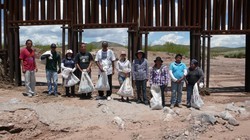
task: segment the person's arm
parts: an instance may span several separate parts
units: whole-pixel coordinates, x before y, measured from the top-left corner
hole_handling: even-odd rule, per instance
[[[95,62],[101,72],[104,72],[103,67],[100,65],[99,60],[99,51],[96,53]]]
[[[35,71],[38,72],[37,64],[36,63],[35,57],[34,56],[34,61]]]
[[[120,62],[118,60],[116,67],[117,71],[119,72],[123,72],[120,68]]]
[[[132,77],[134,81],[135,79],[135,60],[133,60],[132,67]]]
[[[114,76],[115,72],[115,63],[116,59],[113,51],[112,52],[112,73]]]
[[[146,63],[146,79],[148,82],[149,76],[149,68],[147,59],[145,59]]]
[[[164,67],[165,71],[165,75],[166,83],[165,84],[167,85],[169,81],[170,77],[169,76],[169,71],[167,67],[167,66]]]
[[[91,69],[93,62],[93,57],[91,53],[89,53],[90,64],[89,65],[87,69],[87,72],[90,72],[91,70]]]
[[[202,69],[199,68],[199,75],[200,77],[198,81],[197,82],[197,83],[204,82],[204,74],[202,70]]]
[[[61,58],[59,54],[58,53],[58,58],[57,62],[58,66],[58,74],[62,73],[61,72]]]
[[[177,82],[178,79],[174,77],[176,76],[173,75],[172,68],[173,70],[172,66],[173,68],[172,64],[170,64],[169,69],[169,74],[173,82]]]
[[[24,68],[23,64],[23,60],[21,58],[20,61],[21,59],[20,63],[22,68],[22,72],[25,73],[26,71]]]
[[[150,80],[149,78],[150,87],[153,83],[153,79],[154,77],[153,76],[154,72],[153,67],[150,71]]]

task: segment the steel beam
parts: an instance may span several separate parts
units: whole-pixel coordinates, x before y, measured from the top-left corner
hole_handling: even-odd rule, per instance
[[[245,90],[246,92],[250,92],[250,71],[249,73],[250,65],[250,54],[249,56],[250,52],[250,34],[246,34],[246,47],[245,45],[246,50],[245,55],[246,53],[245,66]]]

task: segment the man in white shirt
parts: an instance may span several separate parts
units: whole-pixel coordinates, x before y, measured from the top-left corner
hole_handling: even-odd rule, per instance
[[[115,68],[114,63],[116,59],[113,51],[109,49],[108,48],[108,42],[104,41],[103,43],[102,41],[102,49],[97,52],[96,54],[95,61],[99,69],[99,76],[100,74],[100,73],[106,71],[108,77],[108,81],[110,86],[110,90],[107,91],[107,95],[106,96],[107,100],[111,100],[112,88],[112,74],[113,76],[115,72],[114,69]],[[104,91],[98,91],[99,95],[100,96],[96,99],[103,98],[104,98]]]

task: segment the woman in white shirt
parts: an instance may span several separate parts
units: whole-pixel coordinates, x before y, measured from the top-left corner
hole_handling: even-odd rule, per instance
[[[117,63],[118,79],[120,86],[121,86],[127,77],[130,77],[131,68],[131,64],[129,60],[127,58],[126,60],[126,55],[125,51],[122,51],[120,56],[120,60]],[[125,101],[122,95],[121,100],[122,102]],[[127,96],[127,102],[129,102],[129,98]]]

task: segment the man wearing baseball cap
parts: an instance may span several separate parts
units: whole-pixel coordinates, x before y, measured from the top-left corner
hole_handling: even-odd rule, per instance
[[[41,60],[46,59],[46,76],[48,87],[48,95],[50,95],[55,94],[53,95],[58,96],[57,90],[58,74],[61,73],[61,59],[60,55],[56,50],[56,44],[52,43],[51,46],[51,51],[52,57],[49,56],[51,55],[47,55],[41,56]],[[53,89],[52,87],[53,84]],[[57,67],[58,65],[58,69]]]

